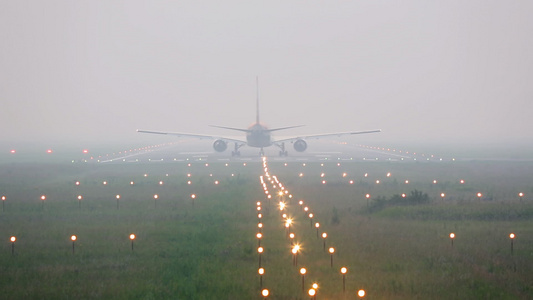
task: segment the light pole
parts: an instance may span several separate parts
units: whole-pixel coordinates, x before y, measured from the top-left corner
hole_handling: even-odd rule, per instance
[[[116,197],[117,207],[117,211],[119,208],[119,200],[121,196],[117,194]]]
[[[313,225],[313,215],[314,217],[313,213],[309,213],[309,215],[308,215],[310,219],[310,224],[312,228]]]
[[[261,260],[262,254],[264,250],[264,248],[262,247],[258,247],[257,252],[258,250],[259,258],[259,267],[261,267]]]
[[[14,255],[14,250],[16,238],[15,236],[11,236],[10,239],[10,240],[12,244],[12,255]]]
[[[295,245],[291,250],[291,251],[293,254],[293,265],[296,266],[297,266],[297,262],[298,254],[300,248],[299,245]]]
[[[76,235],[72,235],[71,237],[72,243],[72,252],[74,255],[75,251],[75,242],[77,239]]]
[[[454,233],[450,233],[449,236],[451,240],[451,245],[453,249],[453,243],[455,236],[455,234]]]
[[[257,233],[256,236],[258,240],[258,247],[262,246],[261,245],[261,243],[262,233]]]
[[[330,247],[329,249],[330,257],[330,265],[332,269],[333,266],[333,255],[335,251],[334,247]]]
[[[514,238],[517,236],[513,233],[512,232],[509,236],[509,237],[511,241],[511,255],[513,255],[513,244]]]
[[[135,234],[131,233],[129,237],[131,241],[131,249],[133,253],[134,247],[134,241],[136,237]]]
[[[157,200],[159,196],[156,194],[155,193],[153,197],[154,199],[154,207],[157,208]]]
[[[4,208],[6,197],[7,196],[3,196],[1,197],[2,203],[2,212],[4,212]]]
[[[302,293],[304,290],[304,285],[306,270],[306,268],[302,268],[300,269],[300,273],[302,276]]]
[[[318,240],[319,237],[319,229],[320,225],[317,221],[315,224],[316,230],[316,234]]]
[[[340,270],[341,273],[343,278],[343,293],[345,293],[345,277],[347,272],[347,268],[346,267],[342,267]]]
[[[323,234],[322,232],[323,244],[323,250],[325,253],[326,249],[326,242],[327,234],[325,231]]]
[[[45,195],[41,195],[40,200],[41,198],[42,206],[43,211],[44,209],[44,205],[46,198],[46,196]]]
[[[265,272],[264,268],[260,267],[258,270],[258,273],[260,277],[260,289],[262,289],[262,276],[263,276]]]
[[[77,196],[77,197],[79,205],[79,209],[81,209],[81,201],[83,197],[80,195]]]

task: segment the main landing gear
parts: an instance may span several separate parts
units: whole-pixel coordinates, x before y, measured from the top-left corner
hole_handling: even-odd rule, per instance
[[[238,144],[236,141],[234,144],[235,146],[233,151],[232,152],[232,157],[235,156],[240,156],[241,152],[240,154],[239,148],[240,148],[245,145],[243,144]]]
[[[286,157],[288,156],[288,152],[285,149],[285,145],[283,141],[282,143],[278,144],[274,144],[280,148],[279,155],[281,157],[285,156]]]

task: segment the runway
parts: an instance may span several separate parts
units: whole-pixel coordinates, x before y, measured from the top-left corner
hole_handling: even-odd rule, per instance
[[[212,162],[261,162],[258,148],[242,147],[240,156],[232,156],[229,149],[223,152],[215,152],[209,143],[176,143],[151,146],[94,156],[82,159],[83,162],[104,163],[163,163],[199,161]],[[264,148],[265,154],[270,161],[290,162],[295,161],[376,161],[392,162],[415,161],[432,161],[436,162],[455,161],[455,158],[414,152],[404,150],[346,143],[326,143],[314,142],[305,152],[289,151],[288,156],[280,156],[277,147]]]

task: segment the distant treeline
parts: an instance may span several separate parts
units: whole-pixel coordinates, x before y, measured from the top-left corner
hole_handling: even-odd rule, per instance
[[[414,205],[426,204],[430,202],[430,199],[427,193],[424,193],[415,189],[416,190],[411,191],[409,195],[402,197],[402,195],[396,194],[388,198],[381,196],[375,198],[369,203],[368,210],[371,213],[379,211],[391,206]]]
[[[522,203],[512,203],[470,202],[461,202],[454,204],[449,203],[443,206],[443,202],[434,205],[422,205],[429,204],[431,200],[427,193],[415,190],[404,197],[400,195],[396,194],[389,198],[381,196],[377,197],[370,201],[367,208],[367,213],[378,213],[378,215],[383,217],[402,218],[421,220],[457,220],[501,221],[529,220],[533,219],[533,206]]]

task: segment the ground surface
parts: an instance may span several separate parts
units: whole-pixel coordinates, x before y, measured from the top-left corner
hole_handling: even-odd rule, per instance
[[[267,160],[268,173],[275,176],[289,192],[285,197],[276,196],[280,184],[267,185],[273,198],[268,201],[259,177],[266,174],[261,159],[252,154],[239,158],[158,151],[139,151],[135,156],[110,153],[111,159],[62,158],[58,153],[54,159],[4,159],[0,171],[0,193],[6,196],[0,220],[0,236],[3,245],[0,254],[0,288],[5,299],[37,298],[44,299],[96,298],[117,299],[260,299],[257,211],[257,201],[261,202],[263,230],[261,263],[265,270],[262,287],[270,289],[272,299],[309,299],[302,292],[301,266],[307,268],[304,284],[305,294],[313,282],[319,283],[317,299],[356,299],[356,290],[365,289],[368,299],[524,299],[533,298],[533,186],[533,163],[526,161],[463,161],[429,156],[430,160],[399,159],[388,150],[363,150],[343,156],[322,153],[284,159],[273,156]],[[293,221],[291,229],[302,249],[298,257],[298,266],[293,266],[290,244],[278,204],[281,199],[287,204],[286,212]],[[415,190],[427,195],[428,202],[395,202],[389,200],[404,193],[408,199]],[[335,247],[332,268],[330,254],[324,252],[324,240],[317,237],[316,222],[319,234],[327,231],[326,248]],[[348,268],[344,294],[340,270],[343,266]],[[516,233],[511,253],[510,232]],[[451,231],[456,234],[453,244],[449,237]],[[14,245],[8,240],[12,236],[18,237]],[[132,251],[131,232],[136,235]],[[72,234],[77,236],[73,249]]]

